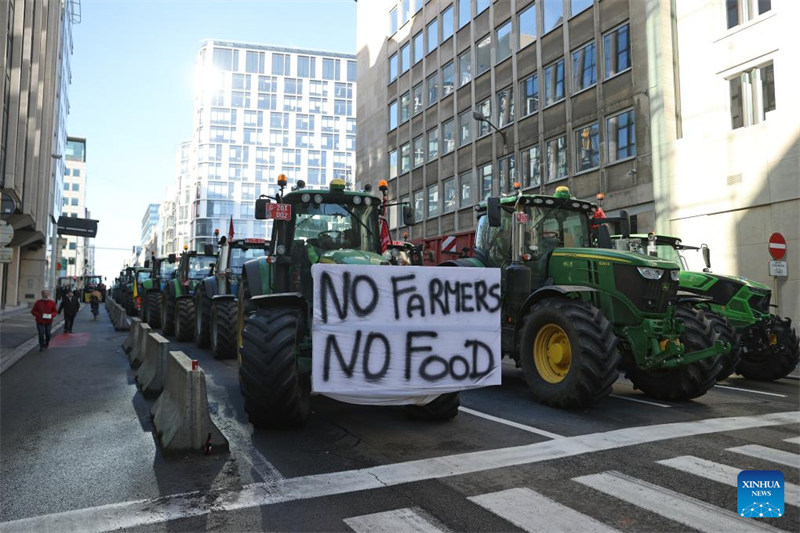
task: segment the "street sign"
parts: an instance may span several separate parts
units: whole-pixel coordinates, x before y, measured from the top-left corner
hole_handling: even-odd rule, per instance
[[[769,266],[770,276],[777,277],[788,277],[788,269],[786,261],[770,261]]]
[[[11,248],[0,248],[0,263],[7,263],[11,262],[13,253],[13,249]]]
[[[0,221],[0,246],[4,246],[8,244],[12,240],[14,235],[14,231],[13,227],[4,221]]]
[[[453,236],[447,236],[443,238],[441,245],[441,251],[445,253],[455,251],[456,245],[456,238]]]
[[[776,232],[771,235],[769,239],[769,252],[773,259],[777,261],[783,259],[786,253],[786,241],[782,234]]]

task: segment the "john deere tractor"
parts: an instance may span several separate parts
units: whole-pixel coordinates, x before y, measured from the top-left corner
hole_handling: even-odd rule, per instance
[[[141,293],[142,282],[151,277],[151,270],[149,266],[143,267],[134,266],[136,267],[126,267],[125,272],[124,281],[121,285],[121,305],[125,308],[128,315],[138,317],[142,306]]]
[[[556,407],[587,406],[607,396],[622,369],[636,387],[652,397],[669,400],[685,400],[703,395],[714,383],[720,367],[720,357],[729,347],[718,341],[709,321],[693,308],[676,308],[679,266],[672,262],[634,253],[591,247],[597,242],[610,248],[610,239],[603,219],[593,218],[597,206],[571,197],[568,188],[559,186],[554,196],[521,194],[489,200],[475,207],[479,216],[473,257],[450,260],[443,265],[502,268],[502,351],[523,369],[529,389],[539,402]]]
[[[259,238],[230,239],[224,236],[218,240],[219,249],[217,264],[213,276],[207,277],[198,285],[195,297],[196,320],[195,331],[195,341],[201,348],[210,345],[216,358],[227,359],[236,357],[237,349],[238,304],[237,298],[242,268],[245,261],[265,256],[267,251],[268,242]]]
[[[771,289],[766,285],[746,278],[712,273],[710,269],[710,250],[705,244],[700,247],[685,245],[678,237],[652,234],[631,235],[628,240],[631,250],[668,259],[677,262],[682,266],[679,288],[696,297],[697,305],[703,308],[721,334],[734,345],[731,354],[718,379],[723,379],[735,371],[748,379],[770,381],[784,377],[794,369],[800,360],[800,340],[790,318],[782,318],[770,312]],[[683,252],[701,250],[705,266],[702,272],[689,271]]]
[[[240,338],[240,384],[250,421],[256,426],[286,426],[304,423],[310,415],[312,352],[311,336],[313,299],[311,267],[315,263],[382,265],[392,268],[382,255],[379,216],[388,205],[369,192],[346,190],[344,180],[333,179],[328,189],[305,189],[303,181],[298,181],[297,188],[285,194],[286,179],[282,174],[278,180],[280,191],[275,197],[256,200],[256,219],[274,219],[268,256],[248,261],[244,264],[239,296]],[[406,406],[414,415],[432,419],[449,419],[457,414],[460,398],[458,393],[441,394],[425,405]],[[410,208],[403,206],[403,220],[410,225]],[[383,180],[379,188],[387,195],[388,187]]]
[[[162,294],[161,317],[162,330],[166,334],[174,334],[178,341],[193,341],[196,320],[194,298],[197,286],[207,277],[213,274],[217,258],[213,251],[213,246],[208,245],[203,253],[188,250],[185,245],[178,265],[167,284]]]
[[[161,328],[162,324],[161,319],[162,311],[161,307],[162,303],[162,295],[176,268],[176,258],[175,254],[168,255],[170,256],[157,258],[154,254],[150,261],[152,272],[151,277],[143,281],[143,320],[154,328]]]

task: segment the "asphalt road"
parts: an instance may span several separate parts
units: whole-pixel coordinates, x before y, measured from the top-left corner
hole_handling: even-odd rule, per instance
[[[402,408],[354,406],[315,396],[311,421],[304,428],[276,431],[256,430],[248,423],[238,388],[236,361],[216,361],[211,353],[184,342],[170,345],[198,360],[205,371],[212,417],[231,443],[230,454],[163,456],[153,435],[149,412],[154,400],[138,393],[121,344],[127,334],[114,331],[104,313],[96,322],[84,308],[71,335],[58,335],[47,352],[31,352],[0,378],[0,531],[84,531],[120,529],[131,531],[596,531],[745,531],[767,528],[800,531],[800,381],[794,377],[763,384],[733,376],[693,402],[677,403],[649,400],[622,378],[615,384],[613,396],[586,410],[556,410],[539,405],[530,398],[519,370],[505,366],[502,385],[463,393],[461,414],[446,424],[409,419]],[[787,483],[786,514],[779,518],[738,518],[735,474],[744,469],[781,470]]]

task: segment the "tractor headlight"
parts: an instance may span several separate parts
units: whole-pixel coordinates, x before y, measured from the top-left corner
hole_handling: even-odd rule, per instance
[[[308,193],[303,193],[301,197],[301,200],[305,203],[309,203],[311,199],[311,195]]]
[[[663,270],[654,268],[646,267],[637,267],[637,269],[642,276],[647,279],[653,280],[657,280],[661,278],[664,272]]]
[[[314,197],[314,203],[319,204],[321,204],[323,200],[323,198],[321,194],[315,194]]]
[[[670,276],[673,281],[678,281],[680,276],[680,271],[678,270],[674,270],[670,271]]]
[[[362,201],[362,199],[360,196],[357,196],[353,197],[353,203],[356,205],[360,205]]]

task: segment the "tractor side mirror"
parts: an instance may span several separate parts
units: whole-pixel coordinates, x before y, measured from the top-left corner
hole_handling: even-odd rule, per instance
[[[402,208],[403,225],[407,226],[411,226],[415,225],[416,221],[414,219],[414,214],[411,206],[407,205],[403,205]]]
[[[214,255],[214,245],[212,244],[204,244],[204,255]]]
[[[624,239],[628,239],[630,236],[630,221],[628,212],[625,210],[620,210],[619,216],[620,218],[620,227],[623,240]]]
[[[597,247],[605,249],[611,249],[613,248],[609,232],[607,227],[604,223],[597,228],[596,232],[597,242]]]
[[[150,261],[149,260],[145,260],[144,262],[144,266],[145,268],[149,268],[150,264]]]
[[[490,227],[501,227],[501,216],[500,197],[489,197],[487,200],[487,214]]]
[[[705,244],[701,244],[701,251],[705,265],[704,272],[710,272],[710,248]]]
[[[167,258],[168,263],[173,264],[176,262],[176,254],[174,253],[170,253]]]
[[[255,207],[255,218],[259,220],[263,220],[267,219],[267,206],[271,201],[267,198],[260,198],[256,200]]]

